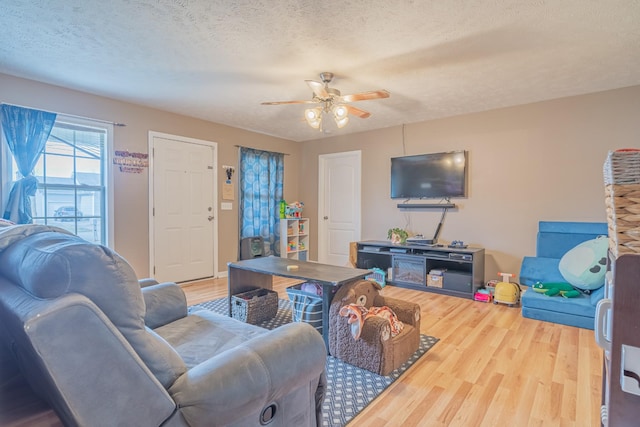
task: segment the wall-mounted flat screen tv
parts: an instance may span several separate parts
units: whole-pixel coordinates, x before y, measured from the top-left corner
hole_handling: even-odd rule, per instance
[[[391,158],[391,198],[400,199],[445,198],[466,197],[467,191],[467,151],[454,151],[450,152],[424,154]]]

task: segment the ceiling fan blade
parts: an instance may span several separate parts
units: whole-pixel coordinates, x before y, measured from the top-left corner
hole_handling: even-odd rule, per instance
[[[374,99],[387,98],[391,95],[388,91],[384,90],[378,90],[374,91],[371,91],[358,93],[347,95],[342,96],[342,100],[345,102],[351,102],[367,100]]]
[[[311,89],[313,92],[318,98],[325,99],[330,97],[329,93],[327,92],[324,84],[316,81],[310,80],[305,80],[305,81]]]
[[[317,102],[318,101],[308,100],[292,100],[290,101],[282,101],[266,102],[262,102],[261,105],[274,105],[293,104],[316,104]]]
[[[349,113],[350,114],[357,116],[361,118],[367,118],[372,114],[364,110],[354,107],[350,105],[345,105],[345,106]]]

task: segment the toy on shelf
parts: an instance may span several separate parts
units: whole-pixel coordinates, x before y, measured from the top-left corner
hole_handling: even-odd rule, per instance
[[[279,203],[279,217],[282,219],[286,218],[285,214],[286,208],[286,202],[285,200],[281,200]]]
[[[518,284],[508,280],[514,276],[512,273],[498,273],[498,276],[502,276],[502,281],[496,284],[494,293],[493,302],[495,304],[500,303],[508,305],[510,307],[516,306],[519,304],[520,296],[520,288]]]
[[[301,218],[304,205],[304,203],[296,201],[285,206],[285,217],[288,218]]]

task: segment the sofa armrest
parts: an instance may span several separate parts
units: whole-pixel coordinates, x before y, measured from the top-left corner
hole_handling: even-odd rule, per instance
[[[21,363],[21,367],[30,384],[56,411],[65,425],[88,425],[97,426],[107,424],[115,425],[157,426],[170,417],[175,409],[175,404],[167,392],[148,369],[132,347],[99,309],[85,297],[77,294],[70,294],[55,300],[37,300],[14,293],[13,302],[20,302],[22,312],[7,310],[4,320],[11,326],[15,350]]]
[[[172,282],[165,282],[143,287],[142,292],[146,308],[145,319],[145,325],[152,329],[159,327],[184,317],[187,316],[187,306],[186,297],[183,290],[176,284]]]
[[[324,372],[326,360],[326,350],[322,337],[309,324],[296,322],[282,326],[272,331],[253,338],[194,367],[178,378],[170,388],[169,392],[177,403],[182,415],[190,426],[212,426],[212,420],[216,420],[216,425],[258,425],[258,419],[251,421],[242,418],[248,414],[259,413],[266,406],[300,388],[307,388],[314,394]]]
[[[140,287],[143,288],[150,286],[155,285],[159,283],[156,279],[152,278],[144,278],[138,280]]]
[[[388,306],[396,315],[401,322],[411,325],[419,329],[420,325],[420,306],[417,304],[409,301],[388,297],[378,296],[375,301],[375,306]]]
[[[359,340],[361,340],[368,343],[368,345],[373,345],[380,349],[391,337],[391,330],[389,322],[385,319],[377,316],[373,316],[366,319],[363,326]],[[343,327],[349,329],[349,326],[345,324]]]

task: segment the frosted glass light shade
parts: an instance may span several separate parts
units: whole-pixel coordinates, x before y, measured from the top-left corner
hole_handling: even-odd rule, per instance
[[[305,112],[305,118],[307,122],[312,128],[317,129],[320,127],[322,119],[322,115],[321,117],[322,112],[321,108],[315,108],[313,109],[306,109]]]
[[[338,119],[336,116],[335,120],[338,128],[340,128],[345,127],[349,120],[349,117],[347,116],[343,117],[345,118]]]
[[[348,115],[348,110],[345,105],[338,104],[333,107],[333,111],[336,121],[346,118]]]

